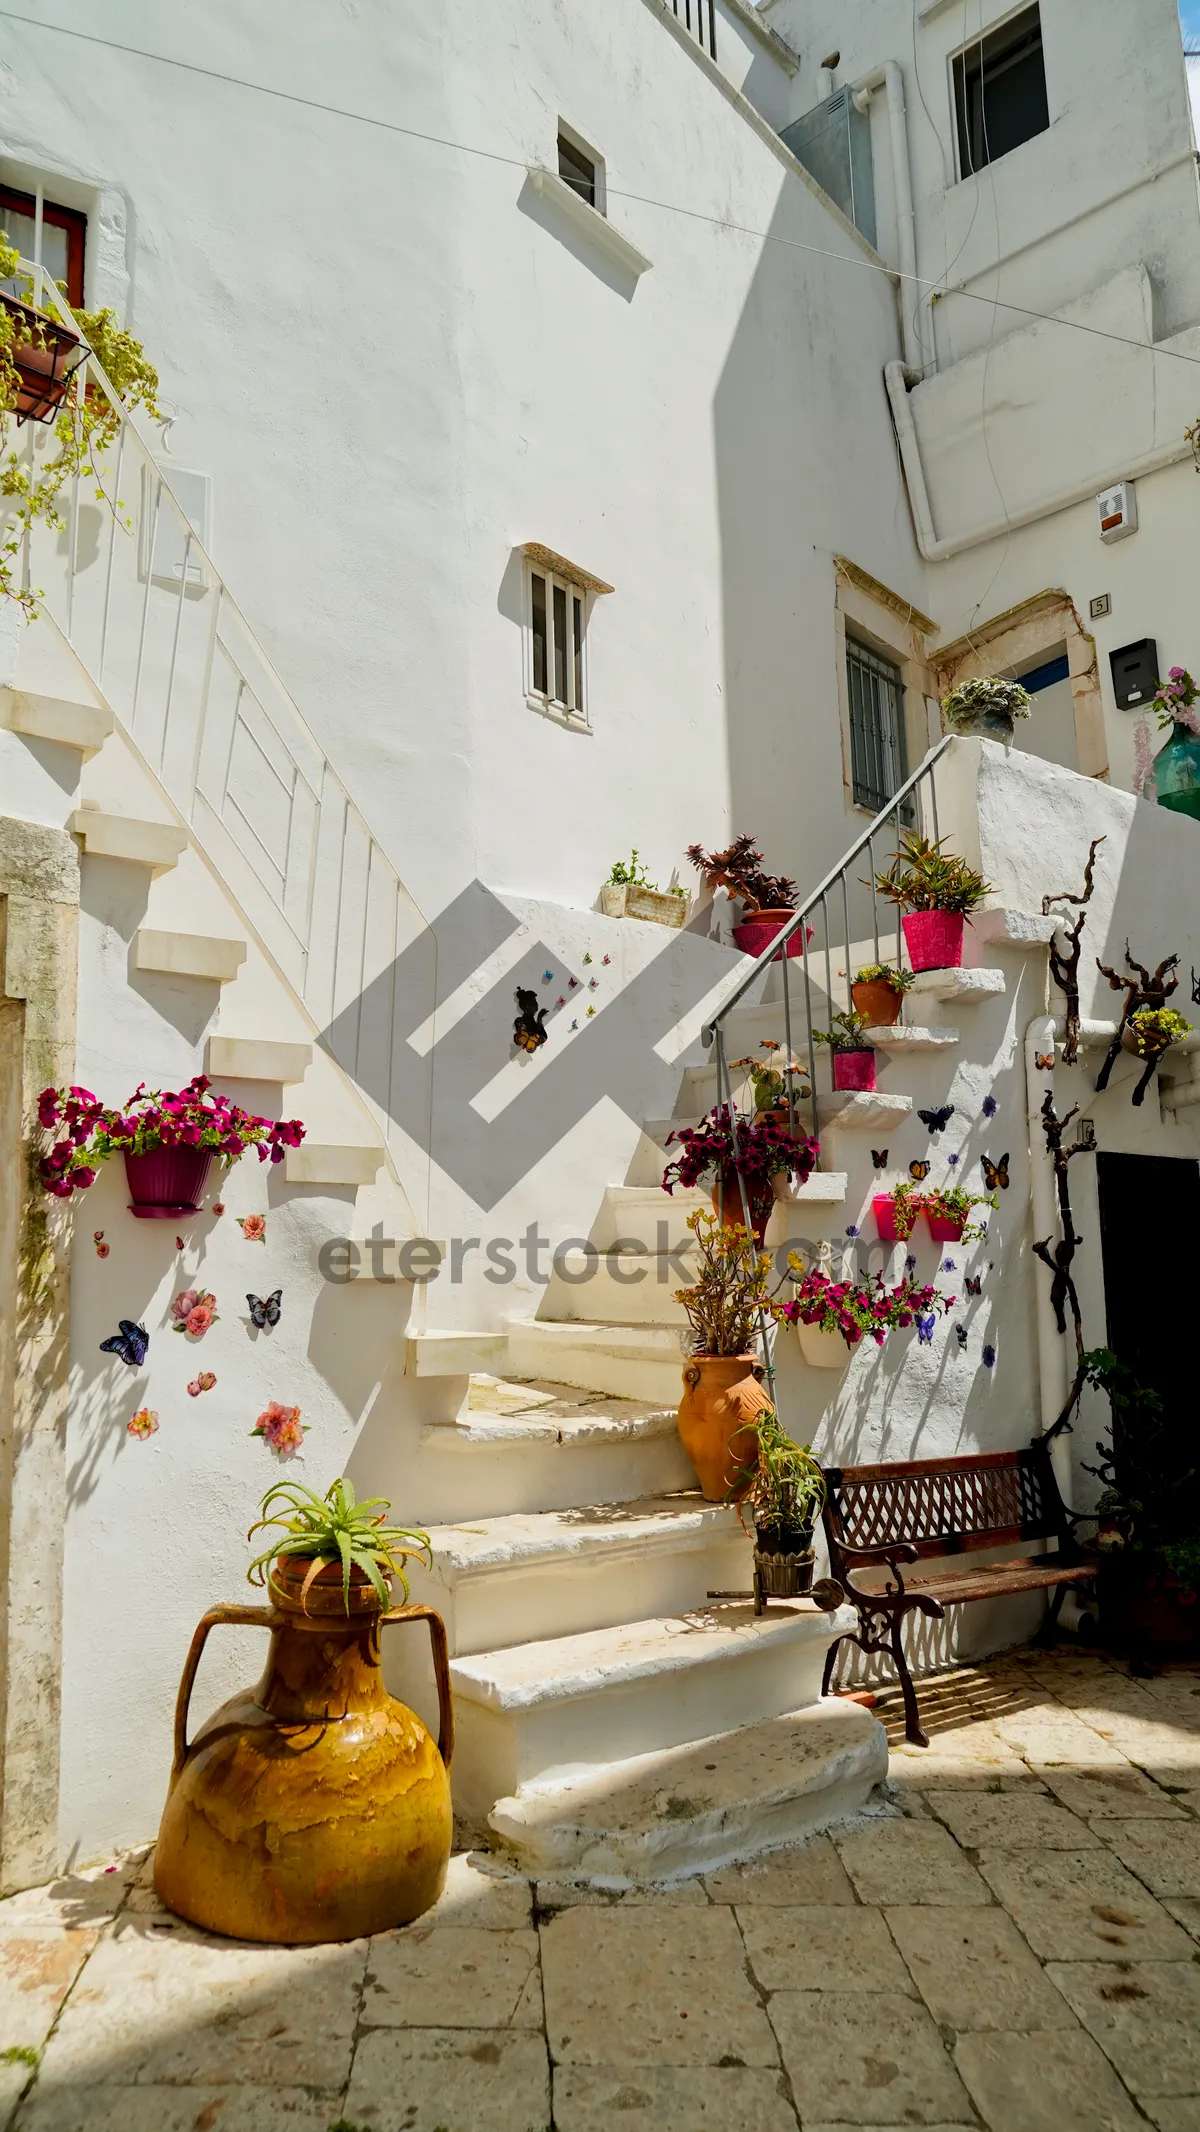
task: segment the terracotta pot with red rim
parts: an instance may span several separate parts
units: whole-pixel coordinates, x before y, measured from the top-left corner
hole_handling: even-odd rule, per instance
[[[794,911],[779,911],[761,910],[747,915],[733,930],[733,940],[741,951],[756,958],[765,952],[779,933],[796,915]],[[799,957],[803,952],[804,941],[813,939],[813,929],[810,924],[798,928],[786,945],[785,953],[788,958]]]
[[[905,940],[913,971],[960,967],[962,963],[965,918],[962,913],[936,910],[906,912],[902,921]]]
[[[878,1233],[882,1240],[893,1243],[904,1240],[912,1232],[903,1230],[898,1226],[896,1205],[893,1195],[876,1195],[872,1202]]]
[[[852,1007],[869,1027],[895,1026],[899,1021],[903,1002],[903,993],[883,979],[854,982],[851,986]]]
[[[694,1356],[683,1371],[684,1392],[678,1411],[679,1435],[685,1451],[695,1467],[705,1499],[712,1502],[738,1501],[751,1485],[749,1471],[739,1485],[738,1475],[753,1465],[757,1445],[756,1422],[772,1401],[762,1385],[763,1367],[752,1353],[735,1356]]]
[[[165,1147],[159,1146],[140,1154],[126,1153],[124,1157],[127,1181],[131,1196],[130,1211],[139,1219],[174,1219],[198,1211],[205,1190],[213,1156],[211,1149],[188,1146]]]
[[[856,1050],[835,1050],[833,1054],[833,1083],[835,1090],[868,1092],[876,1089],[876,1055],[872,1049]]]
[[[956,1218],[944,1215],[940,1216],[927,1211],[926,1218],[931,1238],[938,1243],[957,1243],[961,1241],[966,1222],[965,1218]]]
[[[745,1221],[739,1176],[736,1170],[731,1168],[724,1172],[719,1182],[712,1187],[711,1196],[714,1213],[725,1225],[744,1228]],[[751,1233],[757,1243],[762,1244],[773,1207],[775,1195],[771,1185],[757,1180],[746,1180],[745,1190],[751,1218]]]
[[[8,356],[19,378],[15,411],[19,422],[30,420],[47,423],[53,420],[64,398],[72,376],[86,352],[79,336],[47,314],[0,292],[0,304],[14,321],[15,335]]]

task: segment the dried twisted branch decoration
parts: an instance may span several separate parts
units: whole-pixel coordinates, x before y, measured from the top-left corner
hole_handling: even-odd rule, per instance
[[[1122,975],[1097,960],[1097,967],[1114,991],[1125,991],[1126,999],[1116,1033],[1106,1055],[1095,1084],[1098,1093],[1107,1087],[1113,1066],[1123,1047],[1122,1042],[1125,1030],[1132,1016],[1146,1009],[1159,1012],[1178,987],[1178,977],[1172,974],[1180,961],[1177,953],[1163,959],[1153,974],[1132,957],[1128,938],[1125,944],[1125,962],[1135,976]],[[1161,1054],[1156,1050],[1147,1055],[1144,1070],[1132,1097],[1133,1104],[1140,1107]]]
[[[1075,1339],[1076,1370],[1067,1402],[1046,1436],[1047,1442],[1071,1426],[1071,1417],[1079,1401],[1086,1377],[1081,1309],[1072,1269],[1075,1254],[1082,1240],[1074,1228],[1069,1181],[1069,1163],[1076,1155],[1095,1152],[1095,1139],[1088,1120],[1084,1122],[1074,1143],[1063,1146],[1066,1131],[1077,1116],[1077,1106],[1059,1120],[1051,1091],[1047,1091],[1041,1107],[1043,1130],[1054,1170],[1062,1235],[1055,1245],[1048,1239],[1034,1242],[1034,1253],[1052,1273],[1051,1302],[1060,1334],[1067,1334],[1067,1309],[1069,1303]]]
[[[1087,910],[1094,888],[1094,870],[1098,848],[1106,839],[1101,835],[1092,841],[1085,870],[1082,894],[1075,895],[1064,891],[1043,896],[1042,916],[1051,915],[1053,905],[1065,903],[1079,907],[1079,916],[1070,927],[1064,921],[1060,929],[1069,944],[1066,948],[1060,947],[1058,930],[1052,938],[1049,951],[1051,974],[1066,998],[1065,1037],[1062,1062],[1066,1065],[1077,1064],[1080,1037],[1079,988],[1079,966],[1081,954],[1081,937],[1087,920]]]

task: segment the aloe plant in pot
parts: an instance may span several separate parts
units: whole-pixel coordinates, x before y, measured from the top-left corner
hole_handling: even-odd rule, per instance
[[[875,875],[874,888],[902,909],[905,942],[914,971],[958,967],[962,964],[964,926],[973,911],[993,890],[984,877],[958,856],[943,852],[945,837],[934,842],[915,831],[904,832],[890,868]]]

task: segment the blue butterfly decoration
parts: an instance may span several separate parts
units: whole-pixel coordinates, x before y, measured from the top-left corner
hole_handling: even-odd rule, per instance
[[[546,969],[542,975],[542,982],[546,984],[552,983],[553,975],[552,970]]]
[[[931,1312],[926,1315],[917,1316],[916,1323],[919,1344],[932,1345],[934,1329],[936,1324],[936,1314]]]
[[[101,1352],[116,1354],[125,1365],[136,1369],[142,1364],[148,1351],[149,1337],[144,1325],[123,1319],[119,1323],[119,1332],[99,1343]]]

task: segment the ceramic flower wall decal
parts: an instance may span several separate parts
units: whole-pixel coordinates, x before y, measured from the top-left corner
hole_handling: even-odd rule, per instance
[[[290,1459],[301,1451],[308,1425],[301,1425],[299,1407],[288,1407],[272,1400],[257,1420],[251,1434],[260,1436],[268,1450],[281,1459]]]
[[[241,1229],[244,1237],[249,1241],[257,1241],[265,1243],[266,1218],[261,1212],[238,1218],[238,1225]]]
[[[143,1441],[159,1431],[159,1421],[157,1412],[143,1407],[134,1414],[127,1425],[127,1434]]]
[[[210,1371],[202,1371],[187,1386],[188,1395],[194,1398],[199,1396],[203,1392],[215,1387],[217,1380],[215,1374]]]
[[[201,1338],[218,1318],[215,1295],[205,1290],[185,1289],[178,1294],[171,1304],[172,1330]]]

